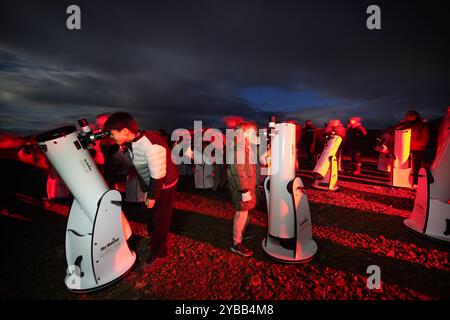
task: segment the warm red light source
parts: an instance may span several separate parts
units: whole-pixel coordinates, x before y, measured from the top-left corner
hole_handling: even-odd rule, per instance
[[[236,116],[227,116],[223,118],[223,120],[227,128],[234,128],[241,123],[245,121],[244,120],[242,117]]]

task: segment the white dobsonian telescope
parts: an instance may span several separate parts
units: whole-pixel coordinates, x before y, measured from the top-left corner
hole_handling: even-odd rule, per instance
[[[106,136],[105,132],[99,131],[95,133],[90,130],[87,121],[83,119],[79,121],[82,131],[78,132],[75,126],[66,126],[43,133],[37,136],[38,144],[74,196],[74,200],[70,210],[66,231],[65,248],[68,267],[65,281],[68,289],[74,292],[86,292],[95,291],[105,287],[120,279],[134,266],[136,259],[135,253],[130,250],[126,241],[132,233],[127,220],[121,210],[121,195],[118,191],[109,189],[87,149],[97,140]]]
[[[291,123],[276,123],[272,116],[268,136],[272,138],[270,142],[270,163],[269,176],[265,179],[264,183],[268,212],[268,225],[266,238],[262,241],[262,248],[271,257],[279,261],[290,263],[300,263],[310,261],[317,251],[317,244],[312,239],[312,228],[309,205],[302,181],[296,175],[295,167],[296,155],[295,151],[296,141],[295,125]]]
[[[439,147],[436,157],[430,169],[423,168],[419,169],[418,186],[415,201],[414,208],[410,218],[404,220],[404,225],[409,229],[432,239],[449,243],[450,241],[450,146],[450,135],[448,133],[443,145]],[[450,128],[446,128],[447,132]]]
[[[394,132],[394,142],[393,163],[393,167],[391,171],[390,184],[395,187],[413,188],[412,165],[412,159],[410,151],[411,133],[411,129],[398,127]]]
[[[338,160],[336,155],[342,142],[342,137],[333,132],[327,136],[327,140],[324,149],[321,154],[314,169],[312,173],[315,179],[313,187],[324,190],[328,190],[335,191],[339,189],[337,185],[338,177]]]

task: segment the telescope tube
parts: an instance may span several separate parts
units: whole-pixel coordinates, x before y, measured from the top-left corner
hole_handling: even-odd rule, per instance
[[[57,172],[63,180],[90,220],[94,221],[99,200],[109,189],[103,177],[97,167],[88,150],[84,149],[81,142],[78,138],[78,133],[75,126],[66,126],[43,133],[37,136],[37,142]]]

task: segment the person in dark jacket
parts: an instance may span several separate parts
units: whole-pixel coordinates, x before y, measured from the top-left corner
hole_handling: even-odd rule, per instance
[[[315,165],[314,153],[317,135],[317,130],[315,126],[313,124],[311,120],[307,120],[303,128],[303,133],[305,146],[307,157],[307,161],[309,165]]]
[[[404,120],[400,122],[402,128],[411,128],[411,136],[410,151],[412,155],[413,163],[413,181],[416,185],[418,181],[418,173],[420,169],[424,163],[425,152],[429,141],[429,131],[425,119],[423,119],[417,111],[411,110],[407,112]]]
[[[438,133],[436,144],[436,155],[439,154],[441,148],[443,148],[447,139],[448,133],[449,135],[450,123],[450,106],[448,106],[446,115],[443,117],[440,123]]]
[[[167,242],[167,238],[171,222],[173,210],[173,201],[178,180],[178,170],[175,164],[171,160],[171,151],[167,142],[162,136],[155,132],[139,130],[137,122],[129,113],[119,112],[111,115],[105,124],[105,129],[111,130],[111,135],[115,142],[121,146],[128,145],[127,151],[131,158],[134,166],[141,179],[141,186],[143,191],[146,192],[145,201],[148,212],[147,231],[151,235],[150,256],[144,268],[145,273],[154,270],[154,268],[167,261],[168,253]],[[149,229],[153,224],[153,230]]]
[[[351,157],[352,166],[352,170],[353,170],[352,174],[357,175],[361,175],[361,152],[363,147],[364,141],[364,137],[367,136],[367,133],[361,122],[361,118],[357,117],[353,117],[349,119],[348,127],[346,133],[346,144]]]

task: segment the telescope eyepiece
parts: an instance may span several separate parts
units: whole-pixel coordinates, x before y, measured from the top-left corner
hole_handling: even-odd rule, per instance
[[[94,133],[92,138],[91,139],[95,140],[93,141],[104,139],[102,138],[110,137],[111,135],[111,131],[109,130],[99,130]]]
[[[83,119],[78,120],[78,123],[80,127],[82,132],[85,133],[90,133],[92,131],[90,127],[89,122],[88,123],[87,119],[83,118]]]
[[[270,118],[269,122],[271,123],[275,123],[276,122],[276,118],[275,115],[271,115],[273,116],[270,116]]]
[[[84,118],[77,121],[81,129],[81,131],[78,137],[82,144],[85,149],[87,148],[91,148],[95,145],[97,140],[100,140],[105,138],[111,136],[111,131],[109,130],[98,130],[94,132],[92,130],[90,126],[88,121]]]

